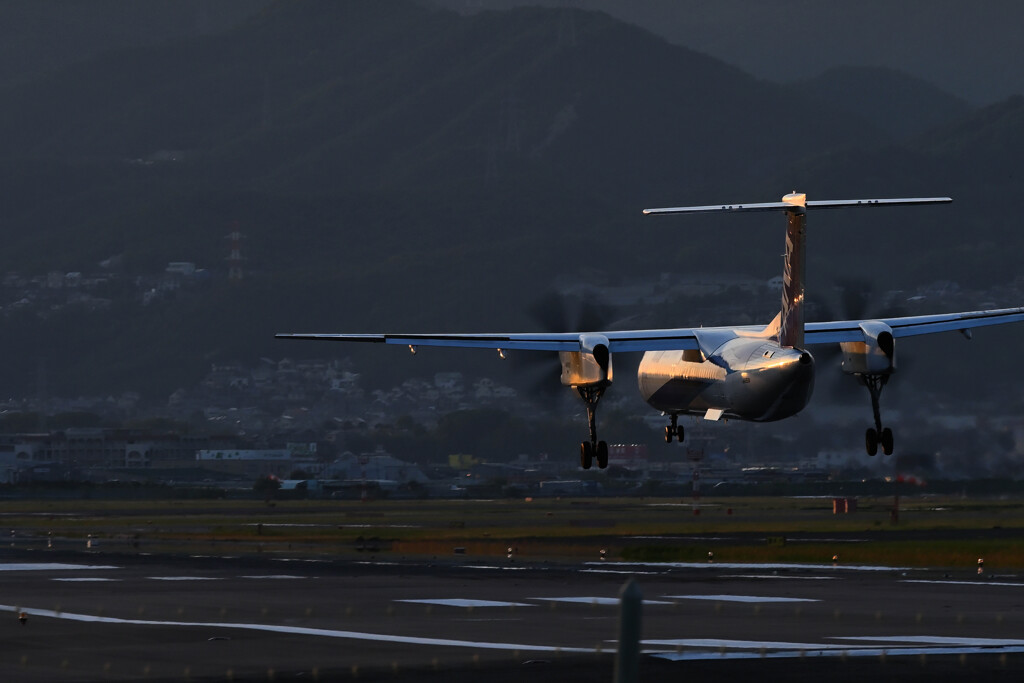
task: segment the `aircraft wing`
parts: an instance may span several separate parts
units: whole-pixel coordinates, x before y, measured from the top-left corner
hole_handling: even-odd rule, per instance
[[[1024,307],[932,315],[885,318],[876,319],[890,326],[894,337],[898,338],[952,331],[965,331],[973,328],[1024,321]],[[853,320],[849,321],[819,322],[805,323],[805,344],[818,344],[863,341],[863,333],[859,326],[868,320]]]
[[[348,342],[380,343],[416,347],[454,347],[511,350],[556,351],[580,351],[582,336],[597,335],[607,338],[610,352],[631,352],[655,350],[682,350],[699,348],[698,335],[712,332],[716,328],[677,328],[673,329],[615,331],[602,331],[589,333],[433,334],[277,334],[275,338]],[[754,335],[762,330],[759,326],[720,329],[724,332]]]

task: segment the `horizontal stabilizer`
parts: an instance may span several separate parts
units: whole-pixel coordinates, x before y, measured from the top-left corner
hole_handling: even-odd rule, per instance
[[[788,201],[760,203],[657,208],[644,209],[643,213],[649,215],[687,213],[735,212],[760,211],[793,210],[795,206],[801,206],[824,209],[833,208],[934,204],[951,203],[952,199],[948,197],[930,197],[926,198],[855,199],[847,200],[814,200],[806,201],[801,204]]]

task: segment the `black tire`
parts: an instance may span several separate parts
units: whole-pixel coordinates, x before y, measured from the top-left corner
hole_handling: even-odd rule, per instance
[[[874,428],[868,428],[866,432],[865,439],[866,448],[868,456],[875,456],[877,453],[879,441],[878,434]]]
[[[664,436],[666,443],[671,443],[673,439],[674,435],[673,431],[671,426],[666,426],[665,429]]]
[[[880,440],[884,455],[891,455],[894,449],[893,436],[892,430],[889,428],[884,428],[881,433]]]
[[[599,441],[597,447],[596,458],[599,469],[606,469],[608,465],[608,444],[604,441]]]
[[[685,436],[685,431],[683,425],[676,426],[676,437],[679,443],[683,443]]]
[[[580,463],[582,468],[586,470],[591,469],[593,461],[593,449],[590,442],[585,441],[581,443],[580,452]]]

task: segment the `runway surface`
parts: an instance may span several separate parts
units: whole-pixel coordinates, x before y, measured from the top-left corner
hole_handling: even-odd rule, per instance
[[[879,675],[922,680],[966,678],[1017,679],[1024,667],[1024,576],[956,574],[886,567],[589,563],[574,565],[484,561],[462,558],[417,562],[307,560],[285,556],[245,558],[127,555],[82,551],[0,550],[0,614],[6,614],[0,675],[4,681],[183,680],[521,680],[611,680],[618,627],[618,592],[626,580],[635,579],[643,592],[643,679],[670,675],[701,681],[728,675],[784,675],[791,680],[844,680]]]

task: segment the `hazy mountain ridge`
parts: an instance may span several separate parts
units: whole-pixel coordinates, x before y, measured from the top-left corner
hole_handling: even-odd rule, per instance
[[[815,78],[793,84],[798,90],[815,99],[826,103],[838,110],[854,114],[891,135],[893,140],[907,140],[967,116],[973,109],[967,102],[927,82],[892,69],[881,67],[844,66],[828,69]]]

